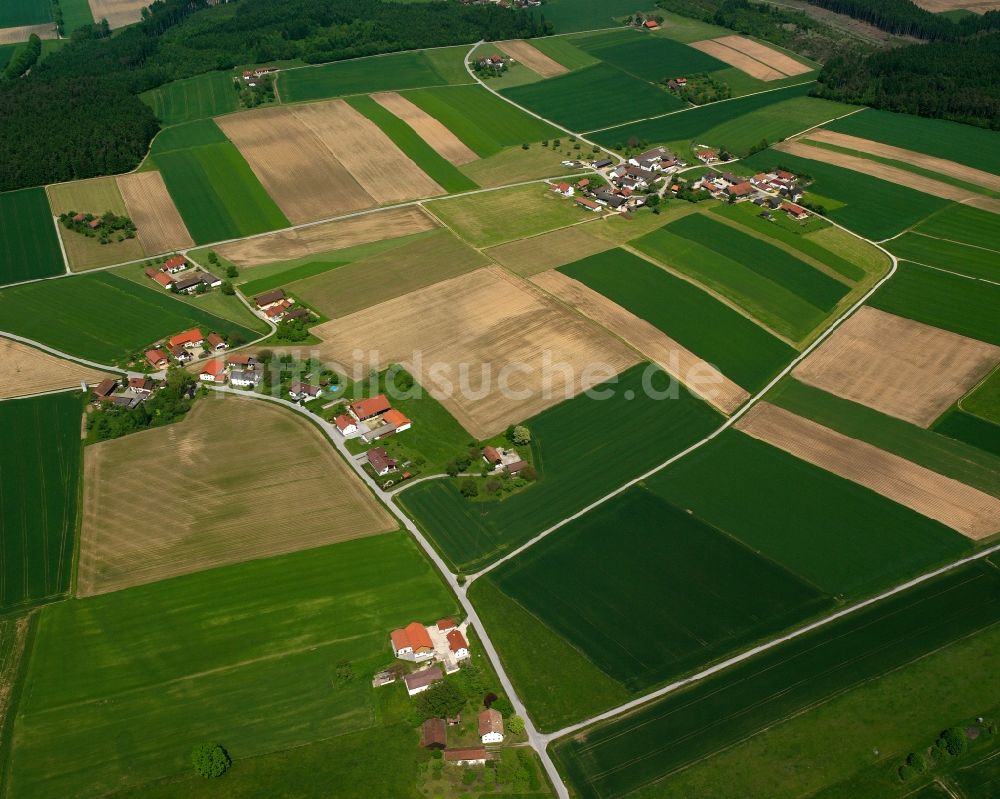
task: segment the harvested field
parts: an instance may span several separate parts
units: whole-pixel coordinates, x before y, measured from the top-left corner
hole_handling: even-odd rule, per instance
[[[7,338],[0,338],[0,398],[6,399],[62,389],[79,388],[81,382],[94,383],[108,376],[98,371],[57,357]]]
[[[343,100],[331,101],[295,106],[291,112],[344,166],[370,195],[379,203],[391,203],[417,198],[447,194],[445,190],[428,176],[375,124]]]
[[[695,394],[723,413],[731,414],[750,397],[749,393],[724,376],[720,371],[682,346],[655,327],[587,286],[553,269],[535,276],[531,281],[621,338],[686,386]]]
[[[514,273],[528,277],[613,248],[614,244],[610,241],[591,234],[585,223],[514,241],[488,249],[485,253]]]
[[[523,40],[507,40],[496,43],[500,48],[533,71],[544,78],[553,77],[570,71],[564,66],[535,48],[531,43]]]
[[[995,0],[981,0],[979,3],[974,0],[915,0],[916,4],[922,8],[932,12],[937,13],[960,9],[968,10],[978,14],[982,14],[992,10],[1000,10],[1000,3]]]
[[[291,260],[390,238],[395,238],[437,228],[437,223],[419,207],[394,209],[257,237],[229,243],[216,248],[219,255],[241,267],[251,267],[279,261]]]
[[[454,165],[463,165],[479,159],[477,154],[467,146],[450,130],[439,121],[414,104],[408,99],[395,92],[385,92],[371,95],[373,99],[412,128],[422,139],[440,155]]]
[[[937,197],[961,202],[995,213],[1000,213],[1000,200],[988,197],[903,169],[887,165],[860,157],[837,152],[823,148],[809,145],[800,141],[788,141],[775,145],[775,149],[793,155],[833,165],[864,174]]]
[[[28,41],[31,35],[36,35],[41,39],[57,39],[57,33],[53,23],[45,23],[34,25],[20,26],[0,29],[0,45],[6,45],[19,43]]]
[[[716,41],[732,49],[745,54],[772,67],[787,76],[793,76],[803,74],[812,70],[809,66],[805,65],[777,50],[743,36],[735,35],[730,35],[717,38]]]
[[[147,171],[118,176],[116,180],[130,215],[136,225],[137,236],[147,255],[151,255],[193,246],[193,241],[158,171]]]
[[[267,557],[391,530],[397,525],[319,432],[302,417],[264,401],[215,396],[200,400],[182,422],[90,446],[84,451],[85,491],[77,592],[86,597],[236,562]],[[183,484],[184,499],[152,525],[135,525],[135,499],[151,487],[176,483],[180,475],[189,475]]]
[[[273,200],[292,223],[297,224],[372,207],[377,203],[326,146],[289,108],[275,107],[216,118],[217,124],[237,147]]]
[[[380,370],[395,362],[402,363],[423,387],[430,391],[475,438],[485,439],[522,420],[583,391],[639,362],[633,351],[589,322],[567,311],[533,287],[493,266],[439,283],[311,329],[324,343],[316,347],[324,361],[348,365],[359,342],[378,356]],[[569,364],[574,376],[570,377],[557,367],[545,375],[545,364]],[[430,375],[423,374],[423,367],[436,367]],[[414,364],[414,354],[419,353],[423,363]]]
[[[777,80],[786,77],[782,72],[743,53],[726,46],[715,40],[707,40],[698,42],[693,42],[690,46],[729,64],[754,78],[765,81]]]
[[[1000,347],[979,341],[865,306],[840,326],[819,348],[793,371],[797,379],[840,397],[858,402],[895,417],[926,427],[989,372],[1000,360]]]
[[[923,515],[936,520],[975,540],[987,537],[1000,530],[1000,500],[956,480],[939,474],[865,442],[854,439],[767,402],[755,406],[736,423],[736,427],[751,436],[781,449],[799,458],[868,488]]]
[[[952,178],[984,187],[992,191],[1000,191],[1000,176],[949,160],[847,134],[821,129],[808,132],[808,139],[823,142],[864,153],[895,160],[940,173]]]
[[[141,21],[141,10],[149,4],[147,0],[88,0],[95,22],[106,18],[112,30]]]

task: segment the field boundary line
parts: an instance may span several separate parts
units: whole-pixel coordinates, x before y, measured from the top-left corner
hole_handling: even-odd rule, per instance
[[[120,367],[103,364],[69,354],[29,338],[5,331],[0,330],[0,337],[6,338],[46,352],[62,359],[74,362],[102,371],[118,374],[126,374],[130,376],[145,376],[141,373],[129,371]]]
[[[80,385],[72,387],[57,389],[10,397],[0,397],[0,402],[5,402],[42,397],[57,394],[80,391]],[[0,336],[5,336],[6,334],[0,333]]]
[[[991,280],[991,279],[973,276],[920,262],[911,259],[901,258],[903,262],[912,264],[935,271],[941,272],[962,278],[994,285],[1000,286],[1000,281]]]
[[[928,238],[981,250],[988,252],[1000,254],[1000,250],[995,250],[990,248],[945,238],[924,233],[911,228],[903,231],[888,239],[883,240],[881,243],[891,241],[907,233],[911,233]]]
[[[72,274],[69,263],[68,257],[59,227],[59,219],[54,215],[52,217],[56,231],[57,241],[58,241],[62,257],[65,274]],[[46,197],[48,200],[48,194],[46,191]]]

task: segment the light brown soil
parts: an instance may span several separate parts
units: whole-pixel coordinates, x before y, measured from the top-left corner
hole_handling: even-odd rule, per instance
[[[633,351],[589,321],[569,311],[537,289],[496,267],[488,267],[429,287],[311,329],[324,343],[316,347],[322,360],[341,365],[341,373],[352,374],[358,347],[364,351],[361,375],[369,369],[369,353],[379,369],[395,362],[403,364],[424,388],[441,401],[474,438],[485,439],[516,423],[606,380],[639,361]]]
[[[515,59],[544,78],[552,77],[563,74],[569,71],[566,67],[544,54],[527,41],[521,40],[507,40],[498,42],[498,46]]]
[[[107,19],[110,27],[116,29],[140,21],[142,8],[150,4],[148,0],[88,0],[95,21],[99,23],[103,19]]]
[[[384,92],[370,95],[373,99],[412,128],[436,152],[454,165],[463,165],[477,160],[478,156],[445,126],[436,119],[404,97],[395,92]]]
[[[929,11],[937,13],[959,9],[965,9],[978,14],[983,14],[991,10],[1000,10],[1000,3],[995,0],[987,0],[983,2],[978,2],[966,0],[914,0],[917,5]]]
[[[418,206],[380,211],[340,220],[233,242],[216,248],[218,254],[241,267],[250,267],[280,261],[291,260],[377,241],[404,236],[436,228],[438,224]]]
[[[228,564],[310,548],[395,529],[397,525],[320,432],[299,415],[262,400],[215,395],[199,400],[182,422],[86,447],[84,463],[85,475],[78,595],[94,595]]]
[[[624,340],[696,394],[724,414],[731,414],[750,397],[749,393],[726,377],[716,368],[685,348],[658,329],[587,286],[553,269],[537,275],[531,281],[571,307],[590,318]]]
[[[836,152],[797,141],[786,141],[775,145],[775,149],[790,153],[794,155],[834,165],[905,186],[913,190],[952,200],[969,204],[996,213],[1000,213],[1000,200],[989,198],[971,191],[899,168],[883,164],[860,157]]]
[[[846,321],[792,372],[797,379],[841,397],[869,406],[884,413],[926,427],[1000,362],[1000,347],[985,343],[865,306]]]
[[[294,225],[373,207],[377,202],[313,132],[288,107],[273,107],[219,117],[215,121],[241,152],[269,194]]]
[[[721,44],[713,39],[697,42],[693,42],[690,46],[733,66],[754,78],[765,81],[777,80],[786,77],[782,72],[756,60],[745,54]]]
[[[944,476],[864,442],[849,437],[773,405],[762,403],[755,406],[735,424],[737,429],[779,448],[797,457],[874,491],[925,516],[932,518],[975,540],[982,539],[1000,531],[1000,500],[951,478]]]
[[[613,244],[588,232],[589,222],[496,246],[485,251],[489,256],[517,274],[528,277],[612,248]]]
[[[292,107],[293,113],[340,161],[353,176],[378,203],[392,203],[412,199],[446,194],[445,190],[421,170],[414,161],[404,154],[379,127],[341,99]]]
[[[899,161],[938,172],[944,175],[995,191],[1000,191],[1000,176],[948,160],[850,135],[821,129],[808,132],[808,139],[818,141],[853,150]]]
[[[715,41],[749,56],[772,67],[787,76],[793,76],[802,74],[812,71],[810,67],[773,48],[743,36],[735,35],[718,37]]]
[[[93,385],[108,376],[96,370],[57,357],[9,339],[0,338],[0,398],[9,398],[69,388],[79,388],[82,381]]]
[[[0,28],[0,45],[14,44],[16,43],[27,42],[32,34],[36,35],[41,39],[57,39],[57,34],[54,23],[45,23],[37,25],[21,26],[6,28]]]
[[[194,243],[158,171],[147,171],[118,176],[116,180],[130,215],[136,226],[138,238],[147,256],[192,247]]]

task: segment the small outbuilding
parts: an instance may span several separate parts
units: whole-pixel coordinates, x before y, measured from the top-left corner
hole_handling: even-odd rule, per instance
[[[441,718],[432,718],[424,721],[421,728],[421,746],[430,749],[445,749],[447,745],[447,726],[445,720]]]

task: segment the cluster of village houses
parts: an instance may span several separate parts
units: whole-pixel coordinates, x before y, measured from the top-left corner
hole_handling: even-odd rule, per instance
[[[256,87],[258,80],[268,74],[279,72],[278,68],[269,66],[262,66],[251,70],[244,70],[242,73],[242,79],[250,87]]]
[[[739,176],[726,172],[713,176],[705,175],[691,185],[693,189],[703,189],[709,192],[714,198],[738,203],[749,201],[763,209],[761,216],[771,219],[771,211],[780,211],[795,219],[800,220],[808,217],[808,211],[796,203],[804,193],[794,174],[783,170],[776,170],[775,172],[759,173],[752,176]]]
[[[413,426],[411,420],[399,410],[392,407],[387,397],[383,393],[372,397],[352,401],[347,407],[347,413],[337,415],[334,419],[335,426],[345,438],[360,438],[363,442],[368,443],[408,430]],[[374,447],[366,453],[367,461],[377,476],[385,476],[399,468],[396,460],[389,456],[384,447]]]
[[[418,622],[412,622],[405,627],[393,630],[390,635],[390,644],[396,658],[419,666],[419,669],[403,675],[402,680],[409,696],[414,696],[429,689],[460,668],[460,664],[471,656],[467,635],[467,623],[458,626],[453,619],[445,618],[433,625],[425,626]],[[423,722],[421,730],[421,747],[442,749],[445,762],[460,765],[483,765],[491,756],[485,747],[447,748],[448,727],[461,724],[461,714],[452,717],[429,719]],[[502,714],[494,708],[486,708],[478,714],[478,732],[481,743],[485,745],[501,744],[504,740],[505,734]],[[391,669],[376,674],[372,684],[377,687],[395,682],[397,676]]]
[[[257,295],[253,299],[254,306],[257,312],[261,317],[274,323],[287,320],[301,320],[308,321],[312,320],[312,313],[307,307],[292,307],[295,303],[294,298],[287,296],[283,289],[279,288]]]
[[[190,263],[184,256],[177,255],[167,259],[159,268],[153,267],[144,268],[146,276],[168,291],[191,294],[195,293],[200,285],[204,284],[207,289],[220,287],[223,281],[214,275],[200,268],[193,269],[189,271]]]
[[[201,354],[206,349],[211,352],[225,351],[229,346],[222,336],[212,331],[205,337],[199,328],[193,328],[175,335],[144,353],[145,359],[154,370],[163,370],[173,363],[181,365],[189,363]]]
[[[127,409],[134,408],[151,396],[162,386],[162,382],[153,379],[147,376],[132,376],[125,381],[117,378],[106,378],[96,385],[91,394],[91,401],[94,405],[101,406],[107,405]]]

